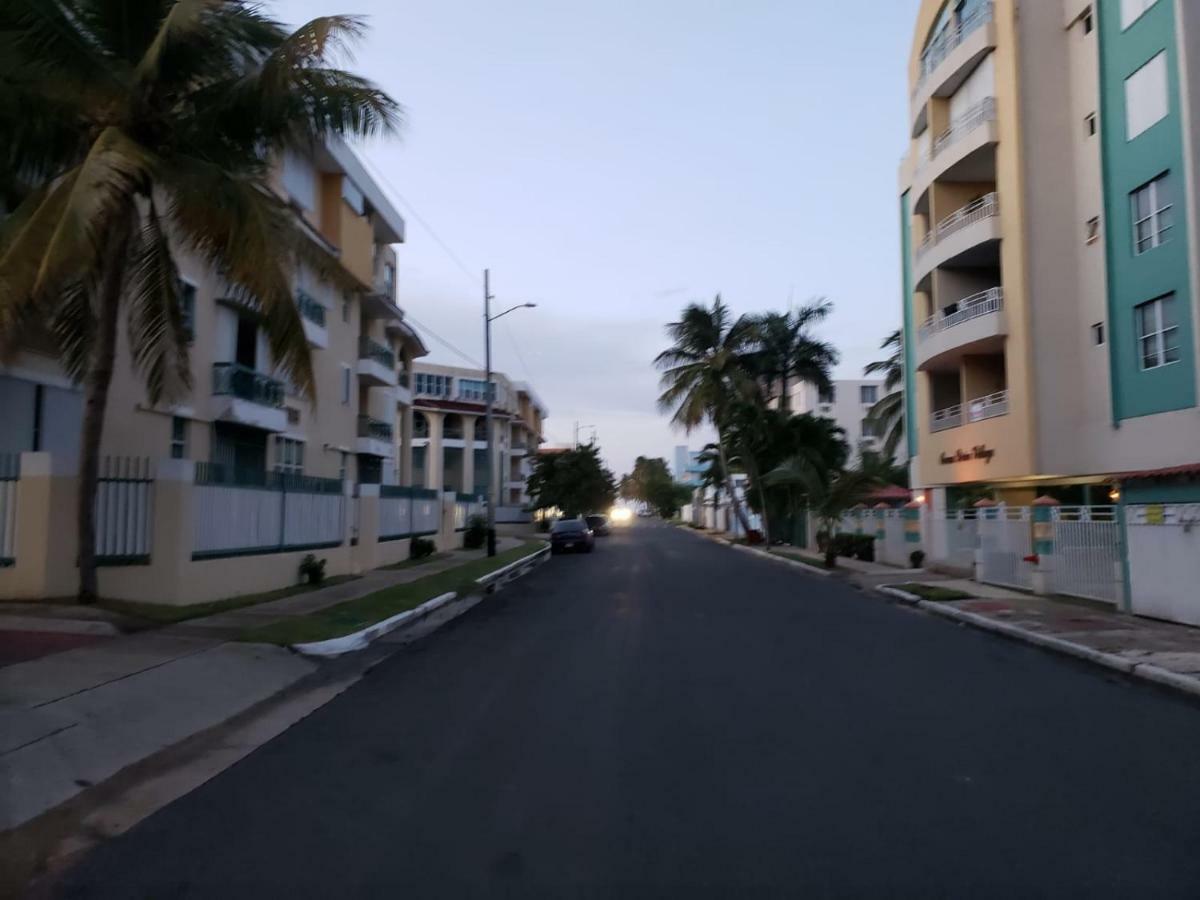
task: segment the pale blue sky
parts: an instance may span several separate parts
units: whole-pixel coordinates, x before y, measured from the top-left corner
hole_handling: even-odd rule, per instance
[[[415,320],[482,361],[480,269],[490,266],[497,303],[538,302],[495,326],[495,368],[531,382],[551,410],[547,439],[569,442],[575,420],[597,427],[604,454],[618,475],[640,454],[670,456],[673,445],[685,442],[656,411],[657,379],[650,361],[665,345],[662,327],[689,300],[710,300],[718,290],[738,313],[777,309],[822,294],[833,299],[837,313],[823,331],[843,352],[839,377],[857,377],[886,333],[900,324],[896,177],[907,115],[906,64],[918,0],[873,0],[855,5],[811,0],[517,0],[501,3],[459,0],[281,0],[270,7],[290,24],[333,12],[368,14],[371,30],[354,63],[405,105],[409,119],[400,140],[369,145],[360,151],[385,174],[409,223],[408,242],[399,249],[400,302]],[[411,214],[414,207],[470,272],[469,278]],[[461,361],[430,337],[433,361]]]

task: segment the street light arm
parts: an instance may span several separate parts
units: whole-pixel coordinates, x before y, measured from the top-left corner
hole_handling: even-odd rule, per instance
[[[492,322],[516,310],[524,308],[534,308],[538,304],[532,303],[524,303],[522,304],[518,304],[494,316],[489,317],[487,321]]]

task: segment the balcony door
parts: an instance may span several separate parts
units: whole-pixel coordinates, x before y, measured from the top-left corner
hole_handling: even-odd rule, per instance
[[[254,370],[256,366],[258,335],[257,323],[252,318],[245,316],[238,316],[235,343],[235,362],[248,369]]]
[[[259,480],[266,471],[268,433],[247,426],[217,421],[213,426],[213,437],[211,461],[224,469],[237,480],[253,483]]]

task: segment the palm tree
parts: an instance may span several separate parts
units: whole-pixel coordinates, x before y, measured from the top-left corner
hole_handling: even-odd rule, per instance
[[[28,340],[50,338],[68,375],[84,386],[78,505],[80,602],[96,600],[94,509],[102,431],[122,309],[127,319],[131,355],[152,403],[177,395],[189,386],[189,369],[175,254],[193,253],[223,276],[231,295],[258,310],[275,364],[306,396],[313,394],[312,364],[288,278],[300,257],[324,278],[345,279],[336,263],[305,237],[297,216],[267,187],[272,165],[287,148],[305,149],[333,135],[364,136],[389,131],[399,123],[400,106],[369,82],[329,64],[364,29],[361,19],[339,16],[318,18],[290,34],[249,0],[6,0],[0,8],[0,205],[13,211],[0,228],[0,350],[10,354]]]
[[[711,307],[692,303],[684,309],[679,320],[668,325],[667,332],[674,344],[655,358],[655,366],[661,371],[659,409],[672,412],[672,421],[689,432],[707,421],[712,423],[718,434],[717,448],[726,489],[737,517],[748,536],[750,531],[749,521],[730,480],[728,433],[732,408],[739,399],[748,399],[756,394],[757,386],[748,365],[755,346],[757,332],[755,320],[745,316],[734,319],[718,294]]]
[[[874,404],[868,414],[869,421],[875,423],[884,436],[884,455],[889,458],[893,457],[905,433],[905,407],[903,387],[904,373],[904,356],[902,331],[896,330],[882,342],[881,349],[892,351],[885,359],[875,361],[864,367],[864,374],[869,375],[883,373],[885,380],[885,395]]]
[[[794,457],[767,474],[766,479],[769,484],[785,487],[798,491],[804,498],[810,511],[817,516],[820,531],[826,533],[825,562],[827,569],[836,567],[837,553],[834,537],[845,512],[864,501],[876,483],[870,475],[856,470],[845,470],[831,473],[822,471],[802,457]]]
[[[759,343],[759,351],[756,355],[758,368],[770,394],[778,383],[781,409],[786,411],[790,408],[789,383],[792,378],[813,383],[820,389],[828,389],[832,370],[837,364],[840,355],[832,344],[817,339],[810,334],[811,327],[825,320],[833,310],[832,302],[822,298],[787,313],[768,313],[757,320]]]

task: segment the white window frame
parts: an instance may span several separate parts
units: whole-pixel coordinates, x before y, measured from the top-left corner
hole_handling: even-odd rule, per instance
[[[188,427],[188,422],[186,418],[179,416],[173,416],[171,420],[170,453],[170,457],[174,459],[187,459]],[[180,437],[175,433],[178,425],[182,425]]]
[[[1172,293],[1135,306],[1135,326],[1138,337],[1138,355],[1141,369],[1146,372],[1179,362],[1182,357],[1178,342],[1179,323],[1165,325],[1164,311],[1168,303],[1174,304],[1176,295]],[[1144,329],[1145,317],[1143,310],[1153,312],[1150,330]],[[1147,341],[1152,342],[1153,350],[1151,355],[1146,352]],[[1147,358],[1152,355],[1155,360],[1153,364],[1147,365]],[[1174,354],[1174,359],[1168,359],[1169,354]]]
[[[1127,128],[1127,140],[1132,141],[1166,118],[1170,113],[1170,78],[1167,50],[1162,50],[1129,76],[1125,81],[1125,97]]]
[[[873,405],[878,402],[878,386],[872,385],[860,385],[860,402],[864,405]],[[872,399],[867,399],[868,392],[872,394]]]
[[[1139,20],[1151,8],[1156,4],[1159,0],[1121,0],[1121,23],[1122,31],[1126,30]]]
[[[1166,201],[1171,199],[1169,173],[1164,173],[1130,193],[1133,247],[1134,255],[1140,256],[1169,242],[1170,233],[1173,229],[1173,216],[1165,215],[1173,211],[1173,202],[1163,202],[1159,192],[1167,194]],[[1138,219],[1138,199],[1144,192],[1148,195],[1150,213]],[[1140,235],[1140,227],[1149,222],[1151,227],[1145,248],[1141,246],[1143,241]]]
[[[304,440],[300,438],[290,437],[283,435],[275,435],[275,471],[283,474],[294,475],[302,475],[304,470]]]

